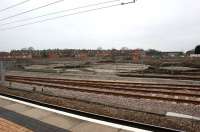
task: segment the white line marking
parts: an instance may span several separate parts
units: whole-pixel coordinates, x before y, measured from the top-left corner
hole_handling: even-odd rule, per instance
[[[74,118],[90,122],[99,124],[108,126],[120,129],[136,132],[152,132],[150,131],[144,130],[136,128],[126,126],[117,124],[104,121],[99,120],[86,117],[80,116],[73,114],[57,110],[41,106],[30,103],[23,101],[18,100],[3,96],[0,95],[0,98],[15,102],[29,106],[37,108],[48,111],[63,115]]]
[[[200,118],[198,117],[188,115],[177,113],[171,112],[167,112],[166,115],[167,116],[177,117],[182,118],[191,119],[200,121]]]

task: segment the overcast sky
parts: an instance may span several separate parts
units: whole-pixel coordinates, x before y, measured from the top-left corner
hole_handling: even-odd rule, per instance
[[[50,49],[57,48],[64,49],[66,48],[95,49],[100,46],[105,49],[127,47],[132,49],[139,48],[148,49],[153,48],[166,51],[183,51],[193,49],[198,44],[200,44],[200,0],[138,0],[137,3],[95,11],[87,13],[65,17],[65,18],[55,20],[10,30],[0,30],[0,51],[8,51],[12,49],[20,49],[24,47],[32,46],[36,49]],[[65,1],[49,7],[45,8],[10,19],[0,21],[0,29],[19,25],[49,18],[55,16],[50,16],[45,18],[41,18],[31,21],[2,26],[2,24],[17,20],[19,20],[44,14],[85,5],[101,2],[110,0],[65,0]],[[52,2],[56,1],[58,0],[32,0],[25,4],[0,13],[0,19]],[[24,0],[0,0],[0,9],[4,8]],[[75,12],[77,11],[73,11],[55,15],[56,16]]]

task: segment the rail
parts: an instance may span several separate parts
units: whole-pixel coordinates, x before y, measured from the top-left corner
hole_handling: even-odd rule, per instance
[[[54,109],[65,112],[81,116],[85,117],[99,120],[108,122],[122,125],[136,128],[146,130],[157,132],[182,132],[184,131],[173,129],[167,128],[153,125],[147,124],[136,122],[125,120],[115,118],[101,115],[96,114],[82,111],[77,110],[73,109],[71,109],[59,106],[46,103],[34,100],[33,100],[26,98],[13,95],[9,94],[1,93],[0,91],[0,95],[3,96],[19,100],[34,104],[49,108]]]

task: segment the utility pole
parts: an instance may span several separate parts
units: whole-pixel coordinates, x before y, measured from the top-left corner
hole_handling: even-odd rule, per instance
[[[0,61],[0,71],[1,79],[0,83],[3,84],[5,83],[5,71],[3,63],[3,61]]]

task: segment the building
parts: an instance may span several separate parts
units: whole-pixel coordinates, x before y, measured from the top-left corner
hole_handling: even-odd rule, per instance
[[[96,51],[96,57],[111,57],[112,55],[111,51],[107,50],[99,50],[101,51]]]
[[[132,52],[132,59],[134,63],[140,63],[145,56],[145,51],[142,49],[134,49]]]
[[[198,46],[196,46],[196,48],[192,50],[186,52],[186,55],[193,58],[196,57],[200,57],[200,45]]]
[[[184,53],[179,51],[175,52],[161,52],[161,56],[164,58],[169,58],[180,57],[184,56]]]
[[[59,58],[59,55],[57,53],[53,52],[48,52],[48,58],[51,59]]]
[[[186,52],[186,56],[190,56],[190,55],[195,53],[194,49],[192,50],[190,50]]]
[[[82,60],[87,60],[88,58],[88,54],[83,52],[82,52],[78,54],[77,54],[76,58]]]
[[[0,52],[0,58],[3,59],[10,58],[10,53],[6,52]]]
[[[190,54],[190,57],[195,58],[196,57],[200,57],[200,54]]]

